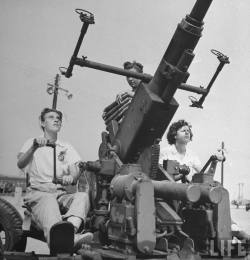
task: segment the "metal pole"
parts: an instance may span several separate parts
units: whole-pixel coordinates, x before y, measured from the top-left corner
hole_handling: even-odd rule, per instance
[[[94,24],[94,18],[93,14],[85,10],[80,9],[76,9],[76,11],[80,16],[80,18],[83,23],[79,37],[74,51],[70,61],[69,67],[68,67],[66,72],[65,73],[65,77],[69,78],[70,77],[72,76],[73,67],[75,64],[75,59],[76,59],[82,43],[84,37],[90,24]]]
[[[53,175],[53,181],[52,182],[56,184],[57,184],[57,180],[56,169],[56,144],[53,148],[53,165],[54,163],[53,167],[54,165],[53,170],[54,168]]]
[[[203,103],[211,88],[214,82],[222,69],[226,63],[229,63],[228,59],[221,59],[219,64],[217,68],[215,73],[209,83],[206,89],[207,91],[207,93],[202,96],[199,101],[200,106],[202,107]]]
[[[221,184],[223,187],[224,181],[224,159],[221,163]],[[221,147],[222,151],[222,155],[224,156],[224,142],[222,141]]]
[[[81,67],[86,67],[111,73],[128,77],[132,77],[138,79],[139,79],[146,83],[149,83],[153,77],[153,76],[149,74],[136,72],[127,70],[117,67],[101,63],[85,59],[86,58],[76,58],[75,61],[75,65],[77,65]],[[183,90],[192,92],[203,95],[207,93],[206,89],[200,87],[196,87],[185,83],[181,83],[178,87],[178,88]]]
[[[242,187],[241,192],[241,199],[243,203],[244,195],[243,194],[244,190],[243,189],[244,183],[241,183]]]
[[[56,111],[57,105],[57,101],[58,91],[60,76],[59,74],[56,74],[54,88],[54,93],[53,98],[52,109],[55,109]],[[54,145],[53,148],[53,165],[54,163],[53,172],[53,183],[57,183],[56,166],[56,145]]]
[[[56,74],[54,86],[54,93],[53,98],[52,109],[56,109],[57,105],[58,89],[59,85],[60,75],[58,74]]]

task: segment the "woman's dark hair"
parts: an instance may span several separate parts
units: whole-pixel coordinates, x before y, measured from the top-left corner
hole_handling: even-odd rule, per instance
[[[143,71],[143,66],[142,64],[135,61],[132,62],[128,61],[123,64],[124,68],[125,69],[130,70],[128,69],[135,68],[138,72],[142,73]]]
[[[56,112],[59,116],[60,121],[62,121],[62,112],[58,110],[50,108],[44,108],[41,113],[39,117],[39,118],[41,122],[44,122],[45,118],[45,115],[50,112]],[[41,126],[41,127],[44,132],[44,127]]]
[[[190,130],[190,140],[192,140],[193,134],[191,130],[191,126],[192,127],[187,121],[183,120],[179,120],[179,121],[172,123],[169,129],[167,134],[167,138],[168,142],[170,145],[175,144],[176,140],[177,131],[184,126],[188,126]]]

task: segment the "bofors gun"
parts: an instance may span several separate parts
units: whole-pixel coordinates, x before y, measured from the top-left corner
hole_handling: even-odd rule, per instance
[[[153,77],[146,74],[127,71],[111,66],[90,61],[85,58],[77,58],[78,51],[89,24],[94,24],[93,15],[87,18],[85,14],[81,14],[80,18],[84,22],[80,36],[69,66],[64,74],[69,78],[72,74],[73,66],[77,65],[142,79],[142,82],[138,88],[119,126],[115,120],[110,120],[107,132],[102,132],[102,142],[99,149],[99,160],[92,162],[86,162],[81,165],[82,170],[94,173],[95,178],[91,193],[92,208],[90,228],[99,232],[99,241],[104,248],[99,248],[100,255],[109,259],[164,258],[171,259],[171,255],[185,259],[189,250],[194,254],[194,250],[209,254],[207,243],[209,239],[213,239],[217,245],[222,237],[230,240],[230,226],[220,226],[218,231],[217,218],[221,209],[217,206],[217,213],[214,207],[224,200],[223,210],[227,208],[227,199],[223,200],[225,190],[219,185],[212,185],[213,181],[193,183],[176,183],[172,177],[158,164],[159,156],[159,142],[173,117],[179,105],[173,96],[178,88],[206,95],[206,89],[201,89],[185,84],[189,76],[188,69],[194,57],[194,50],[200,38],[203,27],[203,19],[213,0],[197,0],[190,14],[185,17],[179,24]],[[200,208],[205,209],[204,224],[206,229],[210,228],[205,242],[200,244],[192,237],[193,233],[183,229],[185,213],[187,209]],[[225,217],[230,218],[230,213]],[[204,102],[204,97],[200,104]]]

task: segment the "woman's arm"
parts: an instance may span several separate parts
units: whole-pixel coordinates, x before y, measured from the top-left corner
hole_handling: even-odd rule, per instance
[[[207,174],[213,174],[214,176],[216,169],[217,164],[220,160],[220,162],[225,161],[225,156],[218,152],[215,155],[214,153],[214,157],[216,157],[216,159],[212,161],[208,170],[206,173]]]

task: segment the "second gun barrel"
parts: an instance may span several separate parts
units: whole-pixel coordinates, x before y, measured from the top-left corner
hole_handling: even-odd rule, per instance
[[[152,181],[154,186],[154,188],[155,196],[167,200],[180,200],[185,201],[196,202],[200,199],[201,195],[201,190],[199,186],[195,184],[191,184],[175,183],[167,181]]]

